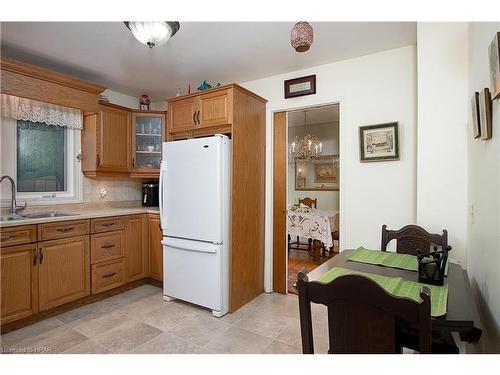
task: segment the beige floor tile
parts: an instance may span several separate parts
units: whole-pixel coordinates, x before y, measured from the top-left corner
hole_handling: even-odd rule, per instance
[[[159,335],[163,332],[156,328],[140,322],[131,321],[127,321],[126,324],[116,328],[94,338],[94,341],[98,344],[103,346],[107,349],[114,353],[125,353],[130,351]]]
[[[234,326],[224,333],[215,337],[207,344],[204,347],[216,353],[235,354],[249,354],[262,353],[274,340]]]
[[[253,301],[250,302],[251,306],[257,309],[263,313],[271,313],[276,315],[289,317],[292,318],[299,318],[298,299],[296,296],[274,293],[266,294],[268,293],[263,293]]]
[[[69,328],[61,326],[32,337],[30,337],[12,346],[11,349],[15,348],[21,353],[27,350],[28,352],[33,350],[37,353],[52,354],[60,353],[69,349],[87,340],[87,337]]]
[[[249,313],[236,323],[236,326],[260,335],[274,339],[286,329],[290,325],[299,324],[297,319],[265,312],[261,312],[260,309],[253,309]]]
[[[294,347],[278,341],[274,341],[264,350],[263,354],[302,354],[302,351],[298,348]]]
[[[148,312],[149,313],[137,316],[133,316],[133,320],[138,320],[157,328],[166,331],[174,328],[186,320],[192,318],[196,318],[198,315],[192,311],[180,307],[176,304],[169,303],[165,303],[161,306]],[[132,316],[132,314],[128,314],[127,316]]]
[[[71,326],[74,322],[79,321],[81,322],[82,319],[87,320],[95,319],[122,307],[110,299],[105,299],[76,309],[70,310],[64,313],[57,315],[56,318],[62,322],[66,324]]]
[[[196,354],[204,352],[202,348],[183,339],[175,335],[168,333],[162,333],[162,334],[132,350],[131,353],[142,354]]]
[[[233,326],[217,318],[201,316],[197,315],[186,319],[176,326],[168,331],[198,346],[203,346],[215,337],[227,331],[227,330]]]
[[[327,321],[317,321],[313,319],[313,333],[314,347],[315,353],[320,353],[327,354],[329,346],[328,339],[328,328]],[[275,339],[278,341],[297,348],[302,349],[301,333],[300,326],[300,321],[297,321],[297,323],[288,325],[286,329]]]
[[[73,347],[68,350],[64,351],[63,354],[108,354],[112,353],[109,350],[93,341],[92,339],[89,339],[80,344]]]
[[[72,323],[72,328],[77,331],[90,338],[92,338],[119,327],[124,325],[131,320],[126,314],[118,310],[119,311],[113,311],[109,313],[105,313],[98,317],[93,319],[82,318]]]
[[[231,324],[235,324],[252,311],[254,310],[254,307],[249,304],[246,304],[233,313],[229,313],[220,318],[222,320],[226,322]]]
[[[61,321],[55,318],[49,318],[33,324],[17,330],[10,332],[0,336],[0,342],[2,346],[11,346],[16,344],[28,338],[33,337],[63,325]]]

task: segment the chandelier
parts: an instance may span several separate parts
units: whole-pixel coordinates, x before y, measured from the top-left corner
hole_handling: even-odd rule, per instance
[[[320,157],[322,153],[322,144],[316,136],[312,135],[307,132],[307,111],[304,111],[304,123],[305,129],[303,137],[296,136],[294,140],[291,144],[289,148],[289,152],[295,159],[302,160],[307,160],[316,159]]]
[[[172,36],[176,34],[180,27],[179,22],[162,21],[150,22],[138,22],[128,21],[124,22],[126,26],[137,40],[141,43],[151,48],[162,44],[168,41]]]

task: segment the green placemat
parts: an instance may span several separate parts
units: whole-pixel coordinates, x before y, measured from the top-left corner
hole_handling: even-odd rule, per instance
[[[446,314],[447,310],[448,285],[438,286],[409,281],[399,277],[389,277],[375,274],[352,270],[340,267],[336,267],[323,274],[318,280],[319,282],[326,283],[330,282],[338,277],[346,275],[363,275],[373,280],[389,293],[395,296],[400,297],[409,298],[420,303],[420,291],[423,285],[430,289],[431,305],[431,316],[438,317]]]
[[[416,256],[408,254],[401,254],[392,252],[377,250],[370,250],[363,247],[360,247],[347,255],[346,258],[351,261],[384,266],[412,271],[418,271],[418,262]],[[449,262],[446,262],[445,275],[447,275]]]

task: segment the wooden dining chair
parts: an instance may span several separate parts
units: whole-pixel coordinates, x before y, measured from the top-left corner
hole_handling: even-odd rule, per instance
[[[364,353],[401,353],[402,347],[399,338],[399,327],[402,321],[418,329],[418,352],[423,353],[431,353],[431,332],[430,291],[424,287],[420,293],[421,302],[417,302],[406,298],[399,298],[391,295],[369,278],[359,275],[353,275],[341,276],[329,283],[309,282],[304,268],[298,275],[297,285],[299,300],[300,319],[303,354],[314,354],[313,333],[311,311],[311,302],[326,305],[328,309],[329,353],[359,354]]]
[[[440,246],[444,247],[448,246],[448,235],[447,230],[443,230],[443,235],[429,233],[421,227],[416,225],[407,225],[398,230],[388,230],[387,225],[383,225],[382,230],[381,251],[387,251],[387,244],[392,240],[396,240],[396,252],[406,254],[417,255],[419,251],[426,253],[430,251],[432,246]]]
[[[309,207],[310,208],[317,208],[317,198],[313,199],[308,197],[302,198],[304,199],[299,198],[299,205],[302,204],[303,204]]]
[[[299,236],[296,236],[296,241],[291,241],[291,237],[292,236],[288,235],[288,253],[291,250],[305,250],[312,254],[312,239],[307,239],[307,242],[301,242]],[[317,208],[317,198],[313,199],[308,197],[302,198],[304,199],[299,198],[299,207],[302,203],[310,208]]]

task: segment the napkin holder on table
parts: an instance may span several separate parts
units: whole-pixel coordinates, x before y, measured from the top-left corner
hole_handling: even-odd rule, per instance
[[[417,256],[418,264],[419,282],[434,285],[438,285],[440,286],[444,284],[445,273],[448,256],[448,252],[452,249],[450,246],[446,246],[439,251],[437,246],[434,246],[434,251],[424,254],[419,252]]]

